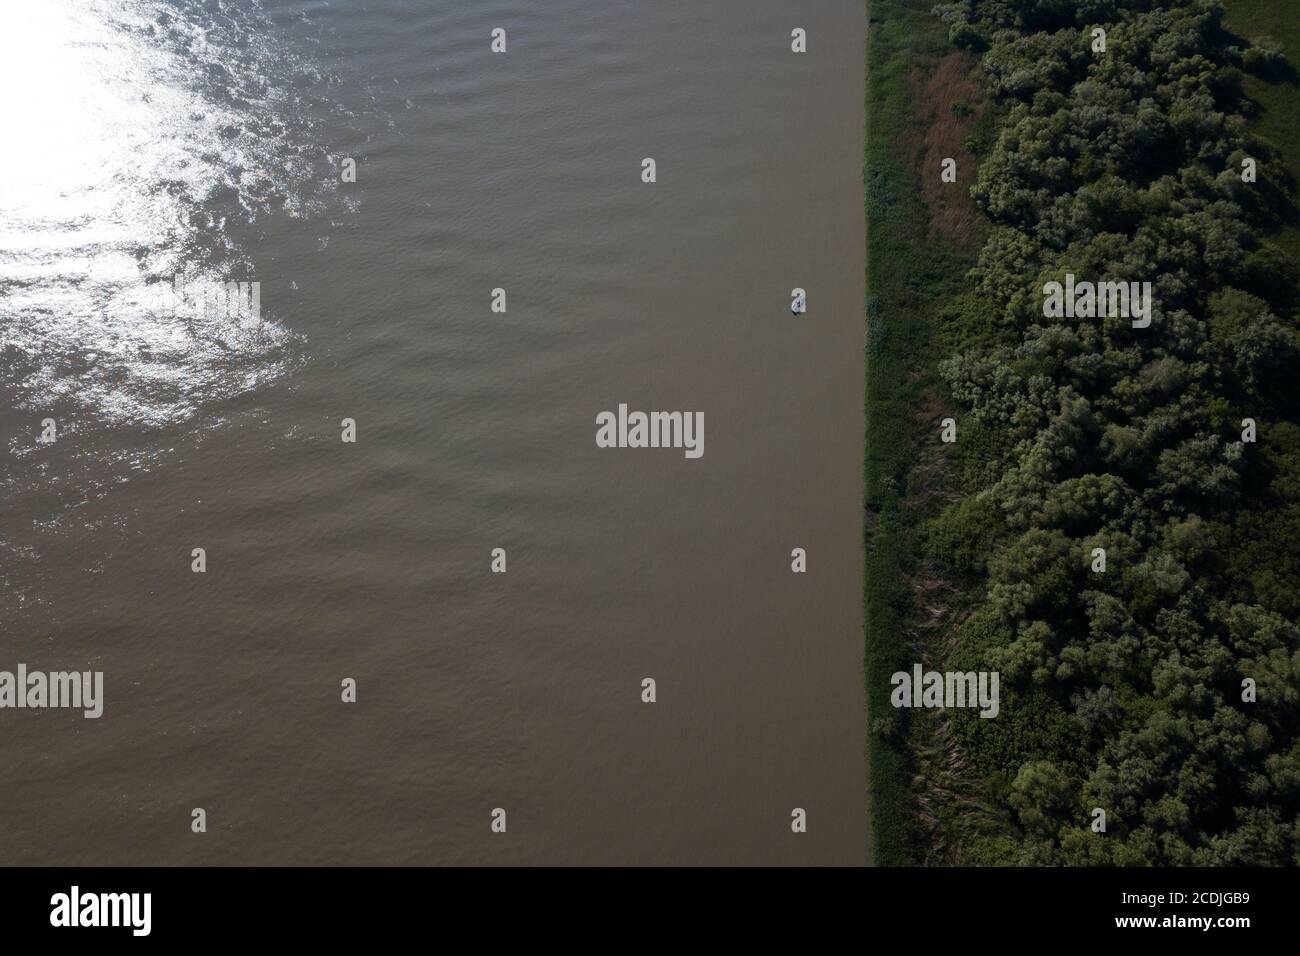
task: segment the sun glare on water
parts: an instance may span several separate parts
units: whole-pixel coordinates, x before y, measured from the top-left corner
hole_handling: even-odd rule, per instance
[[[282,373],[298,342],[267,314],[256,329],[179,314],[159,295],[179,273],[198,283],[259,279],[227,233],[231,217],[252,218],[274,204],[293,208],[292,146],[273,133],[276,85],[267,65],[275,59],[252,32],[231,40],[239,20],[223,17],[224,36],[210,36],[198,4],[152,0],[0,0],[0,128],[6,132],[0,155],[0,382],[9,400],[37,410],[55,403],[112,423],[162,424],[192,417],[204,404],[260,385]]]

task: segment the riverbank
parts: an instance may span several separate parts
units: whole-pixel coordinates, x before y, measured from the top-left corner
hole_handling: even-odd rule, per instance
[[[867,243],[866,429],[864,523],[866,554],[864,583],[869,785],[875,861],[880,866],[923,862],[928,842],[909,783],[933,732],[931,714],[909,715],[888,706],[891,674],[936,657],[934,623],[947,624],[959,603],[922,559],[918,531],[921,522],[951,495],[948,462],[939,443],[939,424],[948,400],[936,370],[943,353],[937,310],[960,290],[982,242],[983,228],[968,194],[983,130],[980,83],[974,58],[950,47],[946,26],[930,13],[931,3],[902,0],[873,0],[869,4],[865,166],[864,170]],[[957,183],[943,183],[940,173],[944,158],[957,160]]]

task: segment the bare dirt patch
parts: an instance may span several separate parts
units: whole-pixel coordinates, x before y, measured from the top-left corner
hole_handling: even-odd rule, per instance
[[[952,865],[960,862],[964,836],[996,826],[997,815],[980,796],[977,778],[964,755],[948,714],[942,711],[915,712],[909,735],[913,766],[910,788],[916,825],[923,836],[919,850],[924,865]],[[961,591],[930,558],[924,556],[904,574],[904,582],[911,595],[912,609],[905,622],[908,640],[925,667],[941,668],[959,644],[961,626],[968,613],[961,598]],[[950,412],[934,389],[922,389],[914,412],[913,429],[922,436],[907,483],[906,506],[915,514],[923,514],[959,499],[951,471],[951,448],[938,442],[939,422]],[[914,383],[921,373],[913,369],[910,376]]]
[[[975,235],[979,214],[968,192],[976,177],[977,159],[964,145],[974,130],[985,105],[979,62],[974,55],[964,52],[954,52],[915,70],[909,80],[914,97],[914,129],[905,139],[906,145],[915,151],[923,173],[921,179],[922,196],[929,211],[929,230],[932,235],[959,241],[971,240]],[[943,183],[939,177],[944,158],[957,160],[957,183]]]

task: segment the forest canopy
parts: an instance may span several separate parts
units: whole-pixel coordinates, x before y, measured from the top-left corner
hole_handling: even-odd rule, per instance
[[[996,721],[954,711],[953,729],[983,788],[1008,821],[1004,832],[974,836],[967,859],[987,863],[1194,865],[1300,864],[1300,405],[1293,379],[1300,350],[1297,265],[1271,238],[1295,218],[1294,187],[1278,157],[1250,136],[1241,75],[1284,69],[1278,49],[1250,44],[1225,29],[1223,7],[1212,0],[962,0],[937,7],[952,43],[978,55],[1000,122],[971,191],[990,228],[966,288],[943,308],[944,341],[955,344],[939,368],[961,417],[958,438],[965,495],[928,521],[926,538],[954,576],[982,596],[962,624],[950,665],[1002,674],[1002,710]],[[1139,329],[1123,317],[1045,317],[1042,289],[1070,273],[1093,281],[1151,282],[1154,302],[1151,326]],[[1105,832],[1094,828],[1096,808],[1105,811]]]

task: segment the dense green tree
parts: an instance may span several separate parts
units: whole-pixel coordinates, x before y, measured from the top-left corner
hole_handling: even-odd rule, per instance
[[[925,531],[930,554],[961,575],[985,577],[982,603],[961,629],[951,666],[1001,671],[1004,701],[998,719],[954,716],[956,732],[1016,832],[979,838],[969,856],[980,862],[1099,864],[1294,864],[1300,851],[1300,505],[1300,407],[1291,378],[1300,352],[1298,266],[1263,237],[1280,213],[1238,175],[1242,156],[1259,155],[1241,111],[1240,70],[1276,69],[1277,50],[1240,50],[1222,27],[1222,8],[1211,0],[960,0],[938,7],[955,43],[978,52],[1003,122],[970,192],[991,226],[968,286],[942,313],[948,353],[939,370],[963,413],[960,452],[969,495],[933,519]],[[1069,274],[1095,281],[1151,282],[1155,303],[1150,327],[1136,330],[1126,317],[1046,317],[1041,288]],[[1107,30],[1106,52],[1092,51],[1091,29]],[[1105,833],[1090,828],[1093,807],[1106,812]],[[1242,419],[1256,421],[1257,440],[1242,441]],[[1094,548],[1106,549],[1106,571],[1090,567]]]

